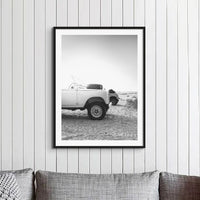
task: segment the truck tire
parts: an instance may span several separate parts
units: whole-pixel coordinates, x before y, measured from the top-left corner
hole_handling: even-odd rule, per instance
[[[89,104],[87,109],[88,111],[88,115],[90,119],[95,120],[100,120],[104,118],[106,114],[106,108],[104,104],[100,102],[95,102],[90,104]]]
[[[117,104],[119,100],[117,98],[113,97],[112,98],[111,96],[110,101],[112,104],[113,105],[117,105]]]

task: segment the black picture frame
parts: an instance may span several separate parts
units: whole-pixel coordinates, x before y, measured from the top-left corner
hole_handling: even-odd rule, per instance
[[[145,26],[121,27],[114,26],[110,27],[102,27],[104,26],[98,27],[68,27],[60,26],[57,26],[53,27],[53,51],[54,59],[53,76],[54,86],[53,90],[54,101],[53,105],[54,125],[54,140],[53,147],[56,148],[145,148],[146,146],[146,128],[145,124],[146,122],[145,118],[146,114],[145,102],[146,100],[145,94],[146,86],[145,88],[146,81],[145,83],[146,75],[146,69],[145,71],[146,65],[146,54],[145,56],[146,50],[146,35]],[[63,145],[57,145],[56,140],[56,113],[56,64],[56,52],[57,54],[56,47],[56,31],[59,30],[72,30],[74,29],[81,30],[85,29],[87,30],[98,29],[103,30],[101,29],[110,30],[108,29],[114,30],[112,29],[121,30],[129,29],[138,30],[142,30],[143,38],[142,57],[143,55],[143,126],[142,145],[137,146],[133,145],[125,146],[124,145],[118,146],[111,145],[107,146],[93,145],[84,146],[70,145],[71,146]]]

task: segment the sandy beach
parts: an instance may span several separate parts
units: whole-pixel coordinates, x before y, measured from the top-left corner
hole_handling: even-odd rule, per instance
[[[137,109],[132,100],[137,97],[135,93],[118,93],[120,98],[119,103],[115,106],[111,105],[104,119],[102,120],[90,120],[87,114],[87,110],[82,111],[78,110],[74,111],[66,110],[62,110],[62,139],[65,140],[137,140]]]

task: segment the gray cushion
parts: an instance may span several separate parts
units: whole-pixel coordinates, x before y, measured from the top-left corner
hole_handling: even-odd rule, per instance
[[[100,175],[88,174],[90,175],[82,174],[70,174],[49,172],[41,171],[36,172],[36,180],[37,184],[36,197],[37,200],[79,200],[77,199],[86,200],[133,200],[157,200],[159,195],[158,194],[159,172],[155,171],[156,172],[137,174],[120,174]]]
[[[7,171],[0,171],[0,175],[6,173],[11,173],[15,175],[17,182],[21,190],[22,198],[24,200],[33,200],[34,198],[34,173],[32,169],[22,169],[24,170]]]
[[[177,175],[169,173],[164,172],[160,174],[160,199],[163,200],[199,200],[200,198],[200,177],[190,176],[181,175]]]

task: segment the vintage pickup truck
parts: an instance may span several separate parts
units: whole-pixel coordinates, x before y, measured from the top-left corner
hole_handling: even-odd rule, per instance
[[[91,119],[95,120],[99,120],[104,118],[109,107],[109,101],[108,92],[104,89],[101,90],[97,89],[90,89],[86,87],[88,86],[83,86],[79,84],[75,83],[73,83],[66,89],[62,89],[62,109],[76,110],[78,109],[82,110],[87,109],[88,111],[88,115]]]

